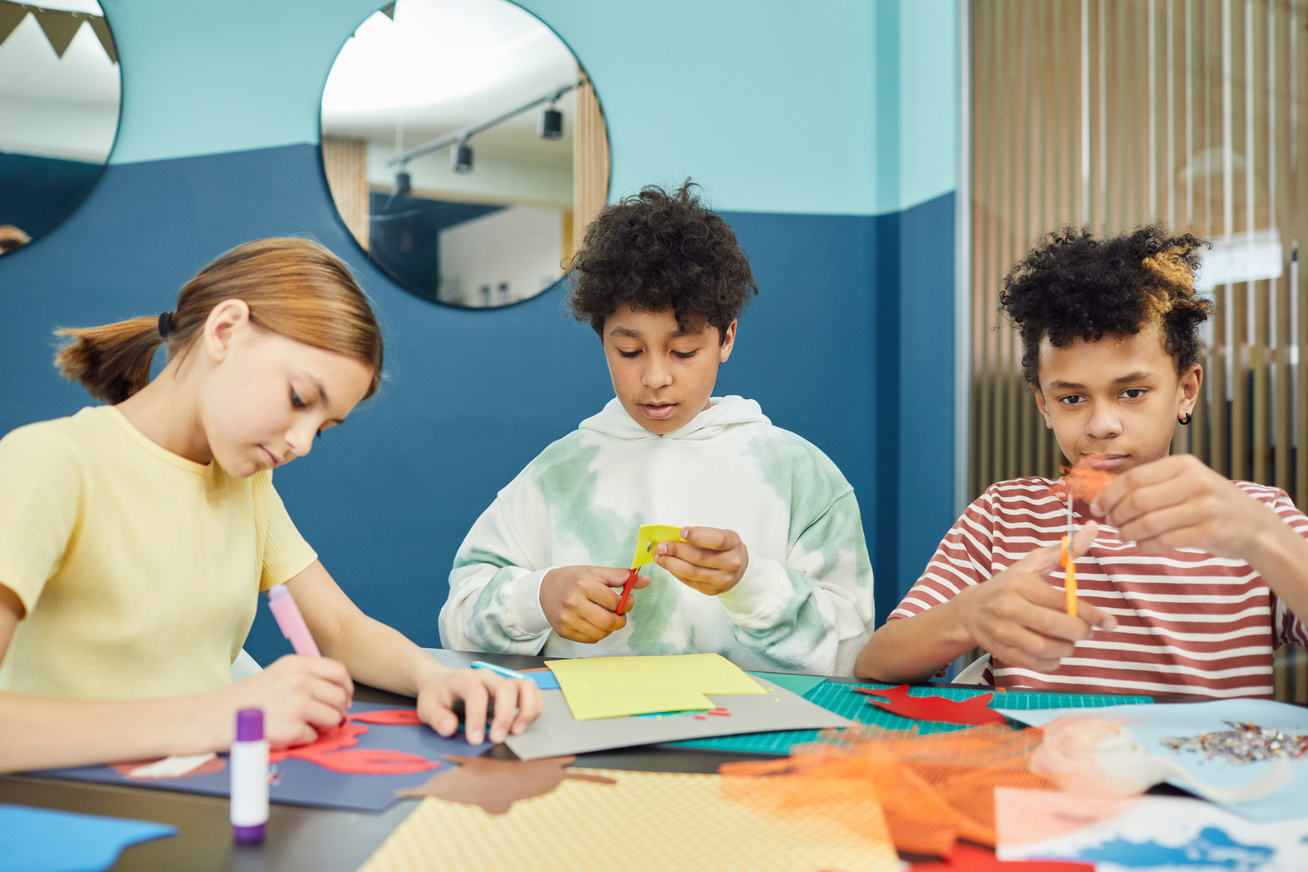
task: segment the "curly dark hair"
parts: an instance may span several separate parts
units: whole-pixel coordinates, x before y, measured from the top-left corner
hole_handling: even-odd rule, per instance
[[[604,209],[587,228],[582,245],[572,261],[573,287],[567,303],[576,320],[588,320],[601,338],[605,320],[624,304],[638,311],[657,312],[671,308],[683,330],[702,320],[718,329],[720,341],[757,289],[748,260],[727,222],[701,202],[695,190],[700,187],[688,179],[674,194],[652,185]]]
[[[1095,342],[1107,334],[1132,335],[1153,324],[1162,326],[1167,354],[1173,357],[1179,374],[1197,362],[1201,351],[1197,329],[1211,311],[1212,303],[1194,295],[1194,275],[1199,263],[1199,249],[1210,244],[1188,233],[1174,236],[1161,224],[1153,224],[1114,237],[1097,238],[1084,228],[1066,227],[1046,235],[1005,277],[999,303],[1019,331],[1023,346],[1022,371],[1028,383],[1038,385],[1037,361],[1040,342],[1047,336],[1054,347],[1063,347],[1078,338]]]

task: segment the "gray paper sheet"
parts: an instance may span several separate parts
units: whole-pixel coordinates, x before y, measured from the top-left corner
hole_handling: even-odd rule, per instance
[[[672,741],[760,732],[845,727],[852,724],[851,720],[828,711],[769,681],[752,675],[769,692],[765,694],[710,695],[710,701],[730,712],[729,716],[708,715],[702,712],[610,718],[581,721],[574,720],[561,690],[544,691],[544,711],[522,736],[510,736],[505,743],[522,760],[560,755],[575,754]]]

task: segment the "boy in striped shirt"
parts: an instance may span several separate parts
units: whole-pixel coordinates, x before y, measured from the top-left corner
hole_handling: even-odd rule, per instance
[[[1308,522],[1282,490],[1225,479],[1190,455],[1168,456],[1174,429],[1190,422],[1202,380],[1198,331],[1211,306],[1192,291],[1201,240],[1152,226],[1105,240],[1070,228],[1050,235],[1006,276],[1000,302],[1022,336],[1024,373],[1041,414],[1068,461],[1119,475],[1092,503],[1074,502],[1078,615],[1067,615],[1059,544],[1067,529],[1067,504],[1043,477],[998,482],[972,503],[943,540],[922,576],[863,649],[855,665],[855,675],[891,682],[927,680],[975,646],[991,654],[982,681],[1000,686],[1194,694],[1214,697],[1271,696],[1273,653],[1281,643],[1308,643],[1301,615],[1308,614]]]

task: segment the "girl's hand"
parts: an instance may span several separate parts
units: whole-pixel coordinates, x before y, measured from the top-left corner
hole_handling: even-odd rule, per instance
[[[261,672],[218,693],[225,694],[226,733],[229,745],[234,726],[235,710],[243,708],[263,708],[265,735],[272,747],[288,747],[315,741],[319,731],[339,725],[348,710],[353,697],[353,684],[344,665],[332,659],[289,655],[279,659]]]
[[[489,740],[500,744],[510,735],[520,735],[541,713],[543,706],[542,692],[533,681],[507,679],[487,670],[462,669],[443,673],[425,682],[418,693],[418,715],[442,737],[452,737],[458,729],[459,709],[463,711],[467,741],[473,745],[482,744],[489,714],[493,715],[489,729]]]

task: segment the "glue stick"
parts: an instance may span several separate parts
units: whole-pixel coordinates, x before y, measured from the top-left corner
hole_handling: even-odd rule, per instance
[[[263,839],[269,811],[269,747],[264,735],[263,709],[240,709],[236,716],[236,729],[230,755],[230,815],[233,828],[233,838],[239,842],[257,842]]]

